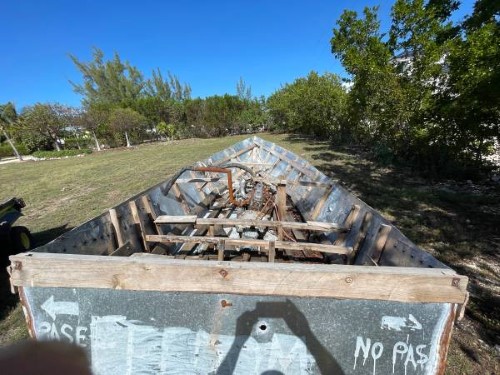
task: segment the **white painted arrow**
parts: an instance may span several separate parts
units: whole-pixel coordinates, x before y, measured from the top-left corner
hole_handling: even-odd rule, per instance
[[[54,296],[50,296],[40,307],[47,312],[51,316],[54,321],[58,314],[71,315],[79,315],[79,306],[77,302],[68,302],[64,301],[56,302],[54,300]]]
[[[408,318],[403,317],[387,316],[382,317],[381,325],[381,329],[384,329],[400,331],[404,328],[407,328],[411,330],[421,330],[422,326],[420,322],[411,314],[409,314]]]

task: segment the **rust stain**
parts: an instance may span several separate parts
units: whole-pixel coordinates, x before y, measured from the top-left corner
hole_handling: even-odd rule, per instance
[[[228,274],[228,273],[229,272],[224,269],[223,269],[219,271],[219,274],[224,278],[226,278]]]
[[[221,305],[223,308],[232,306],[234,305],[230,302],[223,299],[222,301],[221,299]]]
[[[31,338],[36,339],[34,324],[33,325],[34,320],[31,314],[30,308],[25,295],[24,292],[24,287],[20,286],[18,288],[18,292],[21,303],[22,308],[25,318],[28,329],[29,334]]]
[[[456,305],[454,305],[448,317],[443,330],[438,346],[438,363],[437,368],[436,375],[443,375],[445,374],[447,354],[448,354],[448,349],[450,344],[452,333],[456,312]]]

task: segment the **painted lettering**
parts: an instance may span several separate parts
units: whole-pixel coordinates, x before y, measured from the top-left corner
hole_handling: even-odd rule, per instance
[[[86,336],[84,335],[87,330],[87,327],[77,326],[75,336],[75,341],[76,345],[83,347],[85,347],[88,345],[83,341],[86,340]]]
[[[69,343],[73,343],[74,341],[72,334],[73,333],[73,329],[70,325],[66,324],[63,324],[61,328],[61,334],[66,338]]]

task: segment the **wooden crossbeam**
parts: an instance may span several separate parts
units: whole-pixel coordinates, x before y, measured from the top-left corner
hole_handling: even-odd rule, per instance
[[[237,246],[243,246],[243,245],[260,247],[262,251],[268,251],[270,247],[270,241],[249,239],[234,239],[223,237],[193,236],[158,235],[147,235],[145,240],[149,242],[168,243],[204,243],[218,245],[221,239],[223,239],[226,246],[228,245]],[[344,254],[348,255],[352,252],[352,248],[341,246],[304,242],[275,241],[274,243],[276,248],[292,250],[306,250],[319,251],[324,253],[339,254]]]
[[[337,298],[396,301],[416,303],[464,303],[467,295],[467,277],[458,275],[453,271],[448,269],[417,268],[407,267],[373,267],[315,264],[299,264],[256,262],[226,262],[222,263],[201,260],[189,262],[151,255],[135,257],[118,257],[31,252],[11,256],[10,279],[13,286],[62,288],[104,288],[108,290],[137,290],[173,292],[240,294],[244,295]]]
[[[304,223],[299,222],[260,220],[240,219],[212,218],[199,218],[194,215],[177,216],[163,215],[157,217],[154,224],[181,224],[204,225],[220,225],[224,227],[241,226],[249,227],[274,228],[280,228],[296,230],[304,230],[322,232],[344,232],[349,229],[336,223],[331,223],[308,221]]]

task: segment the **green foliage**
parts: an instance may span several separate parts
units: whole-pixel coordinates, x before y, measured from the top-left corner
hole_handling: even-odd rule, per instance
[[[419,168],[436,173],[480,168],[494,138],[499,136],[500,75],[496,67],[500,60],[498,6],[493,6],[490,0],[478,0],[473,14],[461,24],[455,25],[448,19],[459,6],[456,0],[397,0],[392,9],[392,25],[388,34],[381,31],[376,8],[366,8],[360,18],[355,11],[344,11],[331,38],[332,53],[339,58],[352,80],[348,101],[347,128],[353,139],[370,146],[384,159],[404,158]]]
[[[78,150],[70,149],[65,149],[67,150],[55,151],[35,151],[32,155],[37,158],[57,158],[68,157],[87,154],[91,154],[93,150],[87,149],[82,149]]]
[[[11,146],[6,142],[0,144],[0,158],[7,157],[11,157],[16,156]],[[15,144],[15,146],[17,150],[21,155],[25,155],[29,154],[28,149],[22,144]]]
[[[340,138],[344,132],[343,123],[345,116],[345,107],[347,95],[342,87],[340,79],[335,75],[327,73],[321,76],[312,71],[306,78],[300,78],[296,80],[292,84],[288,84],[273,94],[269,99],[267,104],[276,128],[287,131],[296,132],[310,135]]]
[[[109,118],[109,126],[117,133],[124,133],[127,146],[130,146],[130,139],[128,138],[129,134],[133,136],[134,140],[141,139],[147,122],[146,118],[142,115],[135,111],[129,108],[116,108],[111,111]]]

